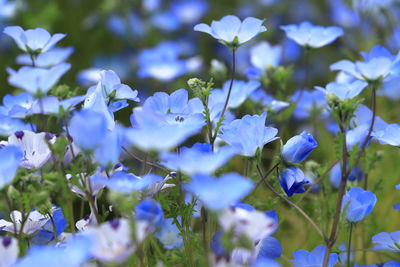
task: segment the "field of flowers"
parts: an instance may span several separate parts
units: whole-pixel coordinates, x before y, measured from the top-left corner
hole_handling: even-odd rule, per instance
[[[0,267],[101,267],[130,266],[301,267],[366,266],[400,267],[400,105],[400,0],[191,0],[0,0],[0,263]]]

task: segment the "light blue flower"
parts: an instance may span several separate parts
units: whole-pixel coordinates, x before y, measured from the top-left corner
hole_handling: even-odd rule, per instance
[[[149,111],[144,108],[135,108],[131,120],[133,123],[134,127],[128,128],[125,132],[125,137],[128,143],[138,147],[143,150],[148,151],[154,150],[159,151],[166,151],[179,145],[189,137],[200,132],[205,123],[202,113],[188,114],[190,115],[182,114],[162,114]]]
[[[220,211],[238,202],[249,193],[254,187],[254,182],[235,173],[229,173],[217,178],[207,175],[196,175],[192,177],[192,183],[184,185],[184,189],[198,197],[208,209],[215,211]],[[225,189],[229,187],[229,191]],[[222,195],[221,192],[225,192]]]
[[[276,128],[266,127],[265,124],[267,114],[264,112],[263,114],[250,116],[251,115],[245,115],[242,119],[238,119],[233,121],[229,124],[222,127],[222,134],[218,135],[222,140],[232,145],[237,146],[241,148],[240,154],[246,156],[251,157],[255,155],[257,148],[261,150],[264,146],[266,144],[277,139],[276,134],[277,136],[278,131]]]
[[[122,147],[123,135],[123,131],[122,127],[115,127],[112,131],[108,131],[100,144],[96,149],[94,153],[95,160],[103,167],[112,166],[118,163]]]
[[[2,147],[0,146],[0,188],[4,187],[5,185],[11,183],[18,169],[20,162],[23,157],[23,154],[20,148],[16,146],[10,145]]]
[[[135,207],[135,215],[137,220],[141,221],[145,221],[152,225],[160,225],[162,222],[164,218],[163,212],[161,207],[160,204],[155,201],[151,199],[147,199],[142,201]]]
[[[352,119],[350,123],[350,127],[351,129],[347,131],[346,136],[346,142],[348,150],[350,150],[357,144],[362,145],[367,136],[371,122],[372,118],[372,112],[367,106],[361,105],[356,110]],[[384,133],[384,129],[389,125],[378,116],[376,116],[374,126],[371,135],[371,139],[367,142],[367,146],[371,140],[375,135],[379,136]]]
[[[0,136],[4,136],[6,137],[14,133],[14,132],[26,130],[35,130],[35,126],[23,122],[22,120],[3,115],[0,115]]]
[[[335,188],[339,188],[341,180],[341,168],[339,163],[336,163],[332,169],[330,173],[330,181],[331,185]],[[361,168],[357,167],[353,167],[347,179],[347,180],[352,182],[357,181],[361,181],[363,177],[363,172]]]
[[[394,146],[400,146],[400,125],[395,123],[394,124],[390,124],[386,127],[383,129],[373,133],[373,137],[378,140],[380,144],[386,144]]]
[[[320,245],[315,248],[310,252],[309,252],[305,250],[300,250],[293,252],[294,259],[290,261],[293,263],[295,267],[308,267],[310,266],[321,267],[323,266],[323,262],[326,249],[326,246],[324,246]],[[338,259],[338,255],[335,253],[331,253],[329,257],[329,259],[327,267],[332,267],[337,263]]]
[[[253,66],[263,71],[265,71],[267,67],[271,66],[275,67],[279,65],[281,61],[282,57],[282,46],[279,45],[273,46],[268,43],[269,42],[263,41],[254,46],[250,49],[250,61]]]
[[[299,163],[303,161],[318,145],[318,144],[314,138],[310,133],[304,131],[299,135],[297,135],[289,139],[286,143],[282,148],[281,154],[283,159],[287,162],[294,163]]]
[[[263,106],[264,106],[269,110],[275,113],[278,113],[283,110],[287,108],[290,104],[287,102],[275,99],[275,98],[269,95],[261,88],[260,88],[256,90],[250,95],[250,99],[256,102],[261,102]]]
[[[246,18],[243,22],[235,16],[231,15],[228,15],[223,17],[220,21],[212,21],[211,26],[202,23],[195,26],[194,30],[210,34],[214,38],[218,40],[228,46],[237,47],[247,42],[258,34],[263,32],[267,30],[265,26],[262,25],[264,21],[256,18],[250,17]]]
[[[201,17],[204,16],[207,11],[209,6],[207,2],[202,0],[187,0],[185,1],[175,1],[171,3],[171,13],[177,18],[178,18],[181,23],[186,24],[191,24],[195,23],[200,20]]]
[[[3,106],[7,111],[6,115],[17,118],[24,118],[27,112],[31,107],[34,101],[34,96],[31,94],[27,92],[23,92],[17,95],[6,94],[3,98]]]
[[[295,102],[297,103],[294,111],[293,116],[297,119],[301,120],[309,118],[316,110],[321,112],[321,117],[327,117],[329,113],[326,110],[326,97],[324,93],[318,90],[309,91],[303,90],[298,90],[291,96],[291,101]]]
[[[158,92],[146,100],[142,107],[135,108],[131,117],[133,128],[128,129],[126,132],[127,141],[146,151],[152,150],[163,151],[170,149],[182,143],[185,139],[194,134],[199,133],[205,124],[204,115],[202,114],[203,106],[199,98],[188,99],[188,92],[184,89],[180,89],[169,95],[162,92]]]
[[[91,255],[90,249],[92,245],[92,241],[88,238],[80,236],[78,237],[72,237],[67,243],[62,246],[56,246],[52,245],[48,246],[32,246],[29,250],[26,256],[19,260],[15,266],[18,267],[29,267],[33,266],[50,267],[61,266],[78,267],[80,266],[90,259]]]
[[[326,88],[318,87],[314,87],[317,89],[323,92],[328,95],[329,94],[333,94],[337,96],[340,100],[351,99],[357,96],[367,87],[368,83],[362,81],[357,80],[351,83],[343,83],[333,82],[326,84]]]
[[[178,248],[183,246],[183,240],[180,231],[174,222],[174,218],[165,218],[160,226],[160,230],[154,236],[163,244],[166,249],[172,249],[178,247]]]
[[[129,194],[135,191],[142,191],[150,188],[154,184],[158,182],[162,182],[164,180],[160,176],[153,174],[149,174],[142,176],[144,177],[139,177],[133,174],[121,171],[117,171],[108,179],[100,175],[95,177],[95,182],[102,184],[106,186],[115,191],[117,191],[125,194]]]
[[[69,124],[69,133],[72,138],[74,143],[83,149],[88,150],[92,150],[96,148],[103,142],[105,137],[107,134],[107,127],[105,119],[102,115],[98,113],[88,109],[84,109],[74,114]]]
[[[365,61],[357,61],[354,63],[348,60],[342,60],[331,65],[330,69],[334,71],[341,71],[347,74],[352,76],[357,79],[369,82],[373,82],[379,80],[386,80],[390,79],[399,74],[400,68],[400,53],[396,56],[391,55],[385,48],[379,46],[375,46],[369,53],[363,52],[362,55]]]
[[[55,33],[57,34],[52,35],[44,29],[40,28],[25,30],[18,26],[9,26],[4,29],[4,33],[8,35],[14,39],[19,48],[26,52],[31,53],[40,53],[45,52],[51,49],[55,44],[66,36],[65,34]]]
[[[251,80],[247,82],[239,80],[234,80],[232,85],[231,94],[229,99],[228,108],[236,108],[240,106],[255,90],[261,87],[261,83],[258,81]],[[212,121],[218,121],[225,103],[229,89],[230,85],[230,81],[226,81],[223,85],[222,89],[215,89],[211,90],[208,100],[208,106],[210,110],[210,116]]]
[[[137,59],[139,68],[137,73],[140,78],[153,78],[162,81],[170,81],[190,71],[196,70],[196,65],[194,69],[190,64],[191,62],[188,58],[188,60],[181,59],[182,47],[178,43],[172,42],[163,42],[156,46],[152,48],[148,48],[141,51]]]
[[[372,242],[376,244],[374,247],[375,250],[385,250],[398,253],[400,252],[400,231],[390,232],[392,233],[383,232],[378,234],[372,237]]]
[[[22,89],[30,93],[35,94],[41,93],[42,94],[46,94],[70,68],[70,64],[66,63],[61,63],[49,69],[40,68],[32,67],[23,67],[16,71],[12,71],[8,79],[9,83],[14,86]]]
[[[400,210],[400,203],[398,203],[394,205],[393,208],[397,210]],[[400,184],[399,184],[395,186],[396,191],[397,190],[400,190]]]
[[[67,60],[72,53],[73,53],[74,49],[73,47],[68,47],[66,48],[57,48],[51,49],[51,50],[44,53],[39,54],[35,59],[35,66],[45,68],[51,67]],[[32,60],[29,54],[25,54],[17,56],[16,61],[18,64],[25,65],[32,65]]]
[[[343,35],[343,31],[340,27],[334,26],[326,27],[313,25],[311,22],[306,21],[296,25],[292,24],[292,25],[281,26],[281,29],[284,30],[288,38],[291,39],[301,46],[314,48],[318,48],[329,44],[335,41],[339,37]]]
[[[282,247],[280,243],[276,238],[270,236],[261,240],[259,245],[260,249],[257,257],[258,259],[263,258],[269,258],[271,259],[280,257],[282,252]]]
[[[254,264],[253,267],[266,267],[264,266],[273,267],[281,267],[282,265],[278,262],[272,259],[268,258],[258,258]]]
[[[304,173],[298,168],[291,166],[289,166],[284,170],[280,172],[279,178],[279,182],[283,190],[284,190],[288,197],[291,197],[294,193],[300,194],[305,192],[305,190],[304,185],[310,182],[304,175]]]
[[[353,222],[357,222],[361,220],[372,212],[377,200],[376,196],[371,192],[370,192],[358,187],[353,187],[348,191],[347,191],[343,199],[342,209],[344,210],[345,217],[348,221]]]
[[[197,143],[190,148],[186,147],[181,148],[178,154],[167,152],[161,154],[162,165],[172,170],[178,170],[188,175],[199,174],[210,174],[214,172],[219,168],[224,165],[227,161],[237,153],[237,148],[230,146],[225,146],[220,148],[215,152],[211,151],[211,146],[212,145],[208,144]]]
[[[53,206],[53,210],[52,217],[53,221],[50,220],[49,219],[46,223],[42,228],[43,229],[38,230],[37,234],[32,237],[32,242],[35,244],[40,245],[44,245],[54,240],[54,231],[58,237],[59,236],[63,233],[66,228],[67,224],[66,218],[65,218],[61,208],[59,207]],[[54,221],[54,226],[55,226],[53,229],[53,223]]]

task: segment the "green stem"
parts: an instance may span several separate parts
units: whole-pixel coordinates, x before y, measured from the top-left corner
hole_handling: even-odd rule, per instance
[[[347,250],[347,267],[351,267],[351,245],[352,239],[353,225],[355,224],[351,223],[350,222],[349,230],[349,234]]]

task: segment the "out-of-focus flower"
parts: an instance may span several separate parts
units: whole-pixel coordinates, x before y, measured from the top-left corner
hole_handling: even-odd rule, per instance
[[[8,35],[14,39],[19,48],[26,52],[30,53],[34,53],[36,54],[45,52],[51,49],[55,44],[66,36],[66,34],[57,33],[51,36],[49,32],[42,28],[37,28],[33,29],[25,30],[18,26],[9,26],[4,29],[4,33]]]
[[[199,174],[210,174],[214,172],[228,161],[232,157],[237,153],[237,148],[230,146],[226,146],[219,148],[215,153],[211,149],[211,144],[206,144],[197,143],[190,148],[185,147],[181,148],[179,154],[172,153],[166,152],[161,155],[162,164],[166,167],[173,170],[178,170],[188,175]]]
[[[206,175],[196,175],[192,177],[192,182],[184,186],[185,190],[193,194],[199,198],[206,207],[214,211],[220,211],[229,206],[237,203],[253,189],[254,185],[252,181],[235,173],[229,173],[217,178]],[[229,190],[223,190],[229,186]],[[222,190],[226,193],[221,194]]]
[[[357,222],[361,220],[372,212],[377,200],[376,196],[371,192],[358,187],[353,187],[348,191],[347,191],[343,199],[342,209],[343,209],[345,214],[345,218],[352,223]]]
[[[23,158],[23,154],[19,146],[9,145],[2,147],[0,144],[0,188],[1,188],[5,185],[11,183],[17,171],[20,164],[21,159]]]
[[[294,258],[295,259],[291,260],[295,267],[321,266],[323,265],[323,262],[326,249],[326,246],[324,246],[320,245],[315,248],[310,252],[309,252],[305,250],[301,250],[295,251],[293,254]],[[338,259],[338,255],[335,253],[331,253],[329,257],[328,265],[326,266],[331,267],[332,267],[337,263]]]
[[[55,136],[51,134],[42,132],[43,133],[36,133],[29,131],[25,130],[16,132],[8,138],[8,144],[18,146],[23,153],[23,157],[20,163],[20,166],[27,169],[38,168],[42,166],[50,159],[51,155],[51,151],[48,146],[48,142],[51,144],[55,142]]]
[[[26,66],[21,68],[17,71],[10,70],[11,73],[8,79],[9,83],[14,86],[23,89],[30,93],[35,94],[41,93],[42,94],[46,94],[70,68],[70,64],[66,63],[61,63],[56,65],[49,69],[40,68],[36,67],[30,67]]]
[[[51,67],[53,66],[61,63],[68,59],[69,56],[73,53],[74,49],[73,47],[69,47],[65,48],[57,48],[51,49],[51,50],[44,53],[39,54],[36,58],[35,61],[35,66],[45,68]],[[24,55],[19,55],[16,59],[17,63],[23,65],[32,65],[32,60],[29,54],[22,54]]]
[[[314,138],[310,133],[304,131],[299,135],[297,135],[289,139],[286,143],[282,148],[281,154],[283,159],[287,162],[294,163],[299,163],[303,161],[318,145],[318,144]]]
[[[17,239],[10,237],[0,237],[0,266],[4,267],[8,267],[15,266],[15,264],[17,260],[19,252],[19,248]]]
[[[10,215],[11,222],[7,221],[3,219],[0,220],[0,230],[1,230],[13,233],[18,234],[22,231],[25,235],[31,235],[41,229],[47,222],[50,219],[48,215],[44,215],[36,210],[31,211],[28,215],[23,225],[22,222],[23,217],[21,211],[13,210]]]
[[[206,24],[202,23],[195,26],[194,30],[210,34],[214,38],[218,40],[224,44],[230,47],[237,47],[247,42],[258,34],[263,32],[267,30],[265,26],[262,25],[264,21],[256,18],[250,17],[246,18],[243,22],[235,16],[231,15],[228,15],[223,17],[220,21],[213,21],[210,26]]]
[[[224,210],[220,215],[218,219],[219,223],[224,231],[232,231],[233,229],[234,236],[238,237],[242,235],[246,236],[255,243],[257,243],[271,234],[276,230],[277,224],[275,220],[264,213],[254,210],[249,210],[238,207],[232,207]]]
[[[133,174],[121,171],[117,171],[108,179],[102,176],[96,176],[96,182],[104,185],[111,189],[122,193],[129,194],[135,191],[140,191],[148,189],[154,184],[163,180],[160,176],[153,174],[148,174],[142,177],[137,176]]]
[[[102,115],[89,109],[84,109],[76,113],[75,113],[70,122],[69,127],[69,133],[73,139],[73,142],[81,148],[87,150],[92,150],[98,147],[103,141],[107,133],[107,127],[105,119]]]
[[[159,203],[151,199],[147,199],[142,201],[135,207],[135,212],[136,220],[141,221],[145,221],[151,225],[152,226],[157,226],[162,223],[164,217],[162,209]]]
[[[372,237],[372,242],[376,244],[374,247],[375,250],[385,250],[394,252],[399,253],[400,251],[400,231],[396,231],[391,233],[383,232],[378,234]]]
[[[278,131],[276,128],[266,127],[265,124],[267,114],[265,112],[260,115],[245,115],[242,119],[238,119],[233,121],[229,124],[222,127],[222,134],[219,135],[219,138],[233,146],[237,146],[241,148],[240,154],[250,157],[254,156],[257,150],[258,149],[262,149],[264,145],[268,143],[277,139],[276,134],[277,136]]]
[[[180,232],[178,228],[174,222],[174,218],[165,218],[160,226],[160,229],[155,235],[159,241],[163,244],[166,249],[172,249],[176,247],[182,247],[183,245],[183,240]]]
[[[317,26],[307,21],[302,23],[299,25],[291,25],[281,26],[281,29],[285,31],[287,37],[293,40],[298,44],[305,47],[318,48],[329,44],[335,41],[339,37],[343,35],[343,31],[340,27],[334,26],[327,27]]]
[[[330,176],[330,182],[334,188],[339,188],[341,180],[341,168],[339,163],[335,164],[331,171]],[[357,167],[353,167],[348,177],[347,176],[347,180],[352,182],[357,181],[361,181],[363,177],[363,172],[361,168]]]

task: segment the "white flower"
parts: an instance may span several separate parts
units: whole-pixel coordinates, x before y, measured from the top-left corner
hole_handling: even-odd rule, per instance
[[[31,235],[43,227],[49,219],[49,216],[41,214],[36,210],[30,212],[23,226],[22,232],[27,235]],[[11,222],[7,221],[3,219],[0,220],[0,229],[5,231],[10,232],[17,234],[21,231],[23,221],[22,214],[20,211],[15,210],[10,213]]]
[[[51,151],[48,146],[46,139],[51,143],[55,143],[55,136],[43,132],[41,133],[37,133],[25,130],[26,131],[19,131],[12,135],[8,139],[8,145],[14,145],[20,147],[23,153],[23,158],[20,164],[20,166],[27,169],[38,168],[42,167],[51,157]]]
[[[9,267],[14,266],[15,263],[18,257],[19,249],[17,240],[15,238],[5,237],[0,237],[0,266],[3,267]]]

